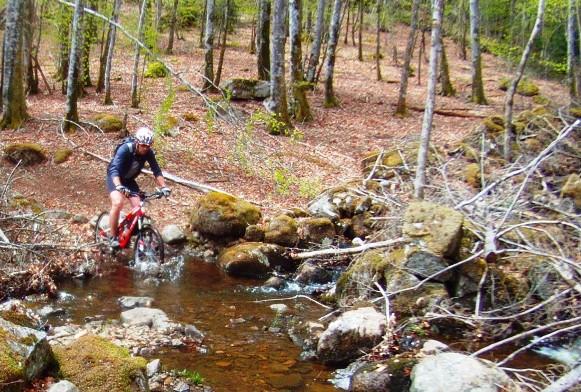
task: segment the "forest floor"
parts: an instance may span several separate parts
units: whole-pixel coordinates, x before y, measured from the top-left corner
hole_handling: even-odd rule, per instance
[[[260,205],[265,215],[272,215],[284,208],[305,205],[318,191],[360,176],[360,161],[368,151],[391,148],[418,138],[421,128],[427,81],[427,61],[422,60],[420,74],[416,49],[413,64],[416,75],[410,79],[407,101],[411,109],[407,117],[395,116],[401,68],[392,62],[393,44],[397,46],[401,65],[408,32],[407,26],[400,26],[395,33],[382,33],[383,58],[381,64],[382,81],[377,81],[375,63],[375,32],[367,31],[364,35],[364,62],[357,61],[357,47],[343,42],[343,33],[337,55],[334,84],[335,92],[341,104],[338,108],[326,109],[323,105],[323,87],[320,83],[308,96],[314,118],[312,122],[295,125],[303,135],[302,140],[267,134],[262,126],[246,127],[250,114],[263,108],[260,101],[234,101],[231,105],[245,115],[246,124],[234,125],[217,120],[209,127],[203,101],[197,96],[174,85],[175,99],[169,113],[178,119],[178,131],[154,147],[165,160],[164,171],[181,177],[218,188]],[[12,179],[11,190],[39,203],[45,209],[58,209],[90,217],[109,207],[105,184],[106,163],[84,153],[81,149],[109,158],[120,136],[92,131],[80,131],[64,137],[60,131],[60,121],[65,111],[65,98],[60,92],[60,83],[50,78],[54,73],[54,48],[47,43],[39,57],[44,60],[43,69],[54,91],[50,95],[43,83],[40,94],[27,97],[29,119],[20,129],[0,131],[0,149],[13,142],[38,142],[51,154],[59,148],[71,147],[69,140],[79,146],[66,163],[55,164],[52,159],[38,165],[18,168]],[[452,41],[446,41],[452,83],[458,92],[456,97],[437,97],[436,108],[456,115],[435,115],[432,142],[442,147],[450,147],[469,133],[487,116],[501,112],[505,93],[498,89],[499,79],[509,76],[510,66],[486,53],[482,63],[488,106],[469,103],[470,85],[470,61],[459,59],[457,46]],[[143,125],[153,127],[154,120],[169,92],[167,79],[142,79],[140,109],[130,109],[130,84],[133,59],[131,43],[121,37],[114,60],[112,88],[113,106],[103,106],[103,96],[90,87],[79,103],[80,121],[89,121],[96,113],[128,114],[128,128],[130,132]],[[256,78],[256,59],[250,52],[250,28],[241,28],[229,37],[222,78]],[[200,72],[203,68],[203,54],[197,32],[187,31],[174,47],[174,54],[163,58],[195,86],[201,85]],[[187,224],[190,210],[200,193],[190,188],[169,183],[173,190],[170,200],[153,203],[150,211],[159,228],[168,223]],[[566,104],[566,88],[557,82],[534,79],[543,95],[557,105]],[[3,159],[0,163],[0,186],[5,183],[14,166]],[[516,96],[516,111],[533,107],[532,98]],[[142,188],[151,189],[154,183],[141,175]],[[95,54],[92,70],[98,70],[98,60]],[[89,233],[88,224],[79,229]],[[186,114],[195,114],[196,121]]]

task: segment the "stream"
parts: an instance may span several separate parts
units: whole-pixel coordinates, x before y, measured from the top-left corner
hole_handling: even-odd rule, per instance
[[[153,298],[152,307],[162,309],[171,320],[196,326],[205,336],[203,344],[207,349],[205,353],[163,348],[148,359],[159,358],[165,369],[187,369],[198,372],[204,379],[204,383],[210,386],[216,391],[336,391],[328,381],[333,370],[320,364],[299,360],[300,349],[283,333],[274,333],[268,330],[276,316],[275,311],[270,308],[270,304],[283,303],[290,307],[290,314],[300,314],[305,320],[315,320],[324,314],[324,309],[303,299],[262,302],[256,301],[295,296],[297,292],[266,292],[260,288],[262,281],[235,279],[224,274],[215,265],[193,258],[180,257],[166,278],[159,280],[147,278],[136,271],[121,264],[114,265],[113,271],[103,276],[86,280],[73,280],[60,283],[60,290],[73,296],[73,300],[55,302],[53,306],[65,309],[64,315],[49,320],[54,327],[68,323],[84,324],[86,317],[102,316],[107,320],[119,319],[122,310],[117,301],[121,296],[148,296]]]

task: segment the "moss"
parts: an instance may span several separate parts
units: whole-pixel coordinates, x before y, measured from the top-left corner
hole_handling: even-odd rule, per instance
[[[581,118],[581,107],[572,107],[570,108],[569,109],[569,114],[574,117],[577,118]]]
[[[195,113],[191,112],[187,112],[183,114],[182,117],[185,121],[191,122],[193,123],[199,121],[199,118]]]
[[[42,207],[36,200],[27,198],[22,196],[14,196],[10,201],[10,207],[17,209],[28,209],[37,214],[43,211]]]
[[[23,358],[18,354],[12,350],[8,343],[15,338],[3,329],[0,329],[0,385],[2,385],[17,382],[24,379],[24,370],[22,366]],[[17,386],[20,384],[14,384]]]
[[[35,344],[38,340],[36,336],[32,334],[29,335],[20,339],[19,342],[20,343],[27,346],[31,346]]]
[[[259,81],[256,79],[235,78],[231,80],[233,89],[254,89],[257,85]]]
[[[365,177],[375,168],[374,178],[382,178],[387,179],[391,178],[397,174],[401,175],[409,174],[409,170],[407,170],[406,165],[412,166],[417,163],[417,156],[419,145],[417,142],[410,142],[400,148],[383,152],[382,158],[377,167],[376,165],[377,159],[381,151],[375,151],[367,153],[362,160],[361,165],[362,171]],[[435,147],[430,146],[428,157],[428,163],[433,164],[441,154]]]
[[[17,311],[8,310],[0,312],[0,318],[1,318],[14,324],[34,329],[38,328],[37,322],[33,319],[29,317],[25,314]]]
[[[581,208],[581,179],[579,175],[574,173],[569,176],[566,181],[561,190],[561,197],[568,197],[574,200],[577,208]]]
[[[286,215],[279,215],[271,220],[268,225],[265,234],[265,242],[274,243],[282,245],[291,246],[295,245],[298,240],[298,225],[294,218],[292,218]]]
[[[168,71],[164,64],[160,62],[153,62],[149,63],[146,70],[144,74],[144,77],[149,78],[160,78],[165,77],[168,75]]]
[[[543,147],[542,143],[536,138],[527,138],[523,143],[525,150],[531,153],[535,154],[539,152],[540,152]]]
[[[132,381],[139,377],[143,377],[143,372],[147,362],[143,357],[131,357],[127,349],[117,346],[103,338],[91,335],[87,335],[80,338],[70,346],[64,347],[57,346],[53,348],[61,376],[75,384],[81,390],[87,392],[97,392],[108,391],[115,392],[132,391]]]
[[[526,78],[522,78],[519,83],[517,87],[517,94],[528,97],[535,96],[539,94],[539,90],[538,86],[528,79]],[[504,90],[502,91],[507,91],[512,81],[511,79],[507,78],[501,78],[499,85],[499,89]]]
[[[94,116],[93,120],[96,124],[103,132],[107,133],[120,132],[123,128],[123,122],[120,118],[115,115],[106,113],[99,113]]]
[[[533,103],[537,104],[538,105],[548,105],[551,103],[550,99],[541,95],[537,95],[533,97]]]
[[[305,240],[309,242],[320,243],[324,238],[328,238],[332,239],[335,235],[335,228],[331,220],[327,218],[309,218],[304,220],[300,224],[302,233]]]
[[[492,134],[496,134],[500,133],[504,131],[504,118],[500,116],[494,115],[496,116],[491,116],[485,119],[482,124],[483,124],[487,132]]]
[[[40,163],[46,160],[46,154],[44,149],[41,145],[34,143],[14,143],[7,145],[4,149],[4,158],[11,162],[16,164],[22,160],[21,164],[26,165],[30,165]]]
[[[67,148],[62,148],[64,149],[59,149],[55,151],[53,158],[54,164],[58,164],[66,162],[73,152],[72,150]]]
[[[481,180],[480,165],[476,163],[472,163],[464,166],[463,172],[464,180],[470,185],[475,188],[480,188],[481,184]]]

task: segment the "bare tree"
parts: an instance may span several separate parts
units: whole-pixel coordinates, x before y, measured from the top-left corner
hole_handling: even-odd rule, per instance
[[[4,40],[3,47],[2,98],[2,117],[0,121],[0,129],[10,128],[14,129],[19,127],[27,117],[24,89],[23,42],[24,14],[25,11],[24,2],[20,0],[9,0],[6,5],[6,16]]]
[[[131,83],[131,107],[136,109],[139,105],[138,86],[138,70],[140,58],[140,45],[136,44],[135,47],[135,51],[133,69]],[[144,24],[147,5],[147,0],[143,0],[141,6],[139,19],[138,26],[138,40],[143,43],[144,35]]]
[[[579,32],[576,19],[577,19],[577,9],[575,0],[568,0],[568,7],[567,32],[567,73],[571,105],[574,106],[581,104],[580,99],[581,93],[580,88],[581,80],[581,68],[579,48],[576,44],[576,36],[579,40]]]
[[[204,34],[204,77],[202,90],[207,90],[213,88],[214,72],[213,68],[214,24],[214,16],[215,4],[214,0],[207,0],[206,5],[206,16]]]
[[[440,76],[441,88],[440,95],[445,96],[452,97],[450,96],[455,96],[456,92],[451,82],[445,46],[444,42],[442,40],[441,47],[441,57],[440,72]]]
[[[217,69],[215,77],[213,84],[218,87],[220,83],[223,64],[226,49],[227,37],[229,25],[229,16],[230,0],[226,0],[224,7],[224,15],[222,25],[222,33],[220,50],[218,62]]]
[[[282,123],[287,127],[291,126],[288,112],[285,81],[285,68],[284,64],[285,44],[286,36],[285,32],[286,0],[274,0],[273,5],[273,10],[271,40],[270,67],[270,97],[263,103],[268,111],[276,116],[277,121]]]
[[[410,24],[410,30],[407,41],[403,67],[401,73],[399,93],[397,106],[395,112],[396,114],[403,115],[407,114],[407,106],[406,104],[408,81],[411,61],[415,44],[415,37],[417,28],[419,8],[420,6],[420,0],[413,0]]]
[[[116,28],[115,24],[110,24],[110,30],[108,47],[106,63],[104,77],[104,89],[105,93],[104,102],[105,105],[110,105],[113,103],[111,97],[111,87],[110,78],[112,66],[112,62],[115,45],[116,37]],[[115,0],[112,18],[113,22],[117,24],[122,0]]]
[[[531,52],[534,41],[541,31],[543,22],[546,0],[539,0],[536,19],[528,41],[525,47],[519,63],[514,77],[511,82],[506,94],[505,103],[505,130],[503,148],[503,156],[506,161],[510,161],[513,135],[514,131],[514,126],[512,122],[514,97],[518,85],[523,75],[525,67]]]
[[[302,7],[301,0],[289,0],[289,27],[290,49],[290,83],[291,97],[290,101],[291,113],[296,120],[301,122],[311,120],[312,118],[307,98],[305,93],[306,87],[303,78],[303,74],[301,66],[302,57],[301,50],[301,28],[302,24],[300,11]]]
[[[176,31],[177,17],[177,12],[179,0],[174,0],[174,3],[172,9],[172,14],[171,18],[169,31],[168,44],[166,50],[166,54],[172,54],[173,51],[174,37]]]
[[[377,0],[377,14],[376,37],[376,49],[375,53],[376,61],[376,73],[378,81],[382,80],[380,62],[380,58],[381,54],[380,52],[381,44],[380,45],[381,28],[382,3],[383,0]]]
[[[317,17],[315,27],[313,44],[312,45],[308,60],[306,75],[306,81],[310,83],[315,83],[315,77],[320,55],[323,33],[325,16],[326,0],[318,0],[317,7]]]
[[[257,24],[256,42],[257,54],[257,60],[258,80],[269,80],[270,76],[270,23],[270,14],[271,9],[270,0],[260,0],[259,5],[259,14]]]
[[[424,190],[426,182],[425,177],[426,164],[428,159],[430,139],[435,103],[437,80],[438,66],[438,62],[440,58],[441,44],[441,29],[444,0],[434,0],[432,8],[432,26],[428,86],[422,129],[420,139],[420,146],[418,150],[418,163],[416,171],[416,176],[414,184],[414,196],[419,199],[423,199],[424,195]]]
[[[479,104],[487,104],[484,92],[484,88],[482,78],[481,49],[480,51],[480,17],[479,0],[470,0],[470,24],[471,46],[472,82],[472,91],[471,98],[472,102]]]
[[[84,0],[76,0],[72,28],[72,38],[69,61],[69,67],[67,81],[66,114],[63,128],[66,132],[75,128],[75,123],[78,123],[78,112],[77,103],[79,92],[79,83],[78,83],[80,68],[80,52],[82,48],[82,23],[84,12]]]
[[[342,0],[335,0],[333,10],[331,22],[329,30],[329,34],[325,64],[326,68],[325,83],[325,107],[334,107],[338,105],[338,101],[334,94],[333,87],[334,66],[336,55],[336,48],[338,43],[340,26],[340,20],[342,5]]]
[[[363,61],[362,37],[363,33],[363,20],[364,8],[364,4],[363,0],[359,0],[358,18],[359,22],[358,39],[358,59],[359,61]]]

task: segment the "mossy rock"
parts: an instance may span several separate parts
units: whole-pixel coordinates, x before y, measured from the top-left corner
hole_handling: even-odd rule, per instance
[[[254,79],[235,78],[224,81],[219,87],[232,99],[235,100],[264,99],[270,95],[270,82]]]
[[[299,228],[300,236],[303,241],[307,243],[321,243],[325,238],[332,239],[335,237],[335,227],[333,223],[330,219],[326,218],[307,218],[299,221]]]
[[[199,121],[199,116],[192,112],[187,112],[182,114],[182,118],[186,121],[194,123]]]
[[[403,292],[396,295],[391,302],[391,310],[397,314],[401,318],[413,316],[419,316],[423,315],[427,312],[433,310],[434,306],[439,304],[450,297],[444,284],[440,283],[425,283],[416,289]]]
[[[162,78],[167,76],[169,72],[164,64],[160,62],[152,62],[150,63],[149,63],[145,72],[144,73],[144,77],[147,78]]]
[[[569,114],[574,117],[577,118],[581,118],[581,107],[572,107],[570,108],[569,109]]]
[[[74,150],[66,148],[64,148],[56,150],[53,156],[53,160],[55,164],[60,164],[66,162],[72,154]]]
[[[481,258],[479,258],[463,264],[458,268],[459,276],[454,288],[454,295],[458,297],[463,297],[477,293],[479,289],[480,281],[487,268],[487,264],[485,260]]]
[[[404,220],[403,233],[428,251],[438,256],[453,258],[457,255],[458,246],[461,239],[464,218],[462,214],[448,207],[428,202],[415,202],[410,203],[404,215]]]
[[[516,93],[520,95],[530,97],[535,96],[539,94],[539,87],[533,82],[526,78],[522,78],[519,82]],[[502,78],[499,84],[499,88],[503,91],[507,91],[509,87],[512,80],[508,78]]]
[[[47,159],[45,150],[41,145],[34,143],[15,143],[9,144],[4,148],[4,158],[17,165],[20,160],[22,165],[31,165],[41,163]]]
[[[3,311],[0,311],[0,318],[10,322],[17,325],[22,326],[33,329],[37,329],[39,327],[38,322],[24,313],[12,310],[7,310]]]
[[[487,132],[494,135],[497,134],[504,132],[504,118],[501,116],[496,115],[488,117],[484,120],[482,124],[483,124]]]
[[[565,183],[561,189],[561,197],[568,197],[574,200],[577,208],[581,208],[581,177],[576,173],[570,175]]]
[[[536,138],[527,138],[522,144],[525,150],[528,152],[532,154],[536,154],[540,152],[543,148],[543,144]]]
[[[145,375],[146,360],[141,357],[132,357],[127,349],[120,347],[101,337],[86,334],[67,347],[57,346],[53,348],[61,377],[68,380],[77,386],[82,392],[94,392],[113,391],[118,392],[140,390],[135,387],[139,385],[147,386],[147,379]]]
[[[481,184],[481,178],[480,165],[476,163],[472,163],[465,166],[463,170],[463,176],[466,183],[475,188],[480,188]]]
[[[533,98],[533,103],[537,104],[538,105],[543,105],[545,106],[550,104],[551,103],[550,99],[544,96],[540,95],[535,95]]]
[[[219,192],[210,192],[198,199],[193,209],[190,222],[193,229],[210,236],[222,236],[239,237],[244,235],[247,226],[258,223],[261,218],[261,212],[259,208],[244,200]]]
[[[256,225],[250,225],[246,227],[244,238],[246,241],[253,242],[261,242],[264,240],[265,234],[265,230],[263,226],[255,224]]]
[[[463,141],[465,142],[460,143],[455,152],[460,152],[468,161],[473,162],[479,162],[480,160],[480,152],[473,147],[472,147],[468,141]]]
[[[43,211],[43,207],[41,206],[39,202],[34,199],[30,199],[23,196],[14,196],[9,203],[12,208],[19,209],[29,210],[36,214],[38,214]]]
[[[123,129],[124,125],[122,119],[115,115],[107,113],[100,113],[93,116],[93,120],[99,129],[106,133],[110,133],[119,132]]]
[[[367,177],[375,167],[373,178],[382,179],[389,179],[397,175],[410,175],[409,167],[416,165],[419,146],[419,142],[410,142],[398,149],[394,149],[383,152],[381,159],[377,160],[382,151],[375,151],[367,153],[362,160],[361,166],[363,175]],[[428,156],[428,163],[432,164],[436,162],[441,154],[434,146],[430,146]]]
[[[8,392],[16,391],[20,391],[22,382],[24,379],[24,370],[22,366],[23,358],[15,352],[13,350],[10,345],[10,341],[14,338],[6,331],[0,328],[0,384],[4,391],[6,387]]]
[[[297,266],[295,262],[285,256],[284,248],[278,245],[258,242],[248,242],[235,245],[225,249],[218,255],[218,264],[221,269],[233,276],[255,278],[264,278],[270,273],[276,270],[287,272],[295,270]]]
[[[298,226],[295,219],[283,214],[275,217],[267,224],[264,237],[265,238],[265,242],[277,244],[285,246],[295,246],[298,241]]]

